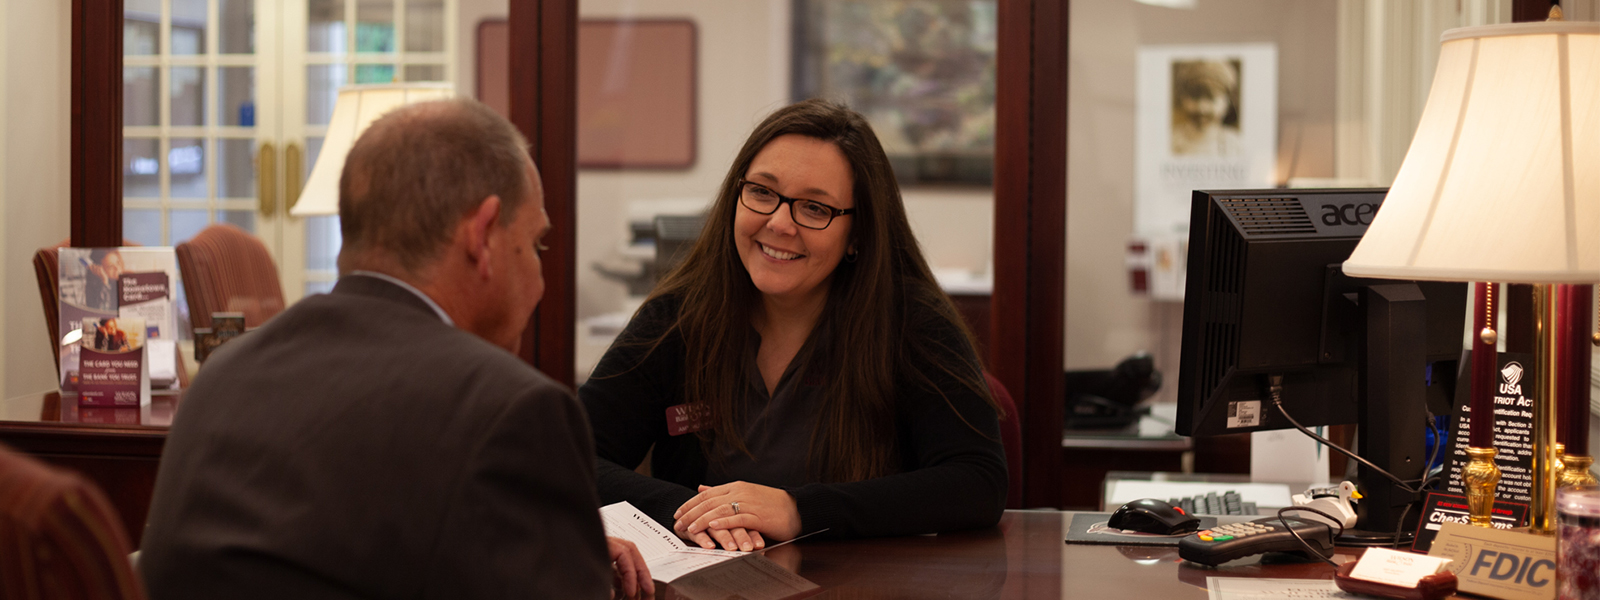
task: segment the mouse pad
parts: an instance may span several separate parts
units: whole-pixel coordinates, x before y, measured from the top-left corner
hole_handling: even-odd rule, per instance
[[[1145,534],[1123,534],[1104,525],[1110,520],[1111,513],[1076,513],[1073,517],[1064,541],[1070,544],[1098,544],[1176,546],[1185,535],[1161,536]],[[1217,519],[1213,517],[1200,517],[1200,531],[1217,526]]]

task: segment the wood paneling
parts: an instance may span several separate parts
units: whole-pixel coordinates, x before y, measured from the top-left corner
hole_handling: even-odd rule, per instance
[[[521,354],[530,364],[569,387],[575,384],[576,188],[576,93],[577,0],[541,0],[541,2],[511,2],[508,18],[510,25],[510,119],[531,143],[531,154],[541,173],[547,210],[553,229],[543,242],[549,249],[543,253],[544,297],[523,335]]]
[[[1065,255],[1066,123],[1068,2],[1049,0],[1002,0],[999,5],[999,30],[995,172],[995,281],[989,365],[1018,401],[1024,427],[1024,506],[1060,506],[1062,458],[1061,444],[1064,393],[1063,354]]]
[[[120,246],[122,239],[122,18],[121,0],[72,0],[71,168],[71,246]]]

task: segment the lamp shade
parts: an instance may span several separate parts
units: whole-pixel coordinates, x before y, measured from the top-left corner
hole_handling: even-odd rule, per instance
[[[453,87],[449,84],[427,83],[395,84],[351,85],[340,89],[324,142],[306,185],[290,212],[294,216],[336,215],[338,211],[339,183],[346,157],[354,142],[367,127],[380,116],[395,108],[412,103],[454,97]]]
[[[1527,283],[1586,283],[1600,281],[1600,23],[1554,21],[1451,29],[1444,33],[1436,73],[1416,134],[1386,199],[1343,270],[1353,276],[1406,279]]]

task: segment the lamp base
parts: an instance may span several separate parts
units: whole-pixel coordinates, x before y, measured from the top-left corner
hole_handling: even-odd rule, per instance
[[[1600,481],[1590,469],[1594,462],[1594,458],[1589,456],[1566,454],[1562,458],[1564,468],[1557,482],[1558,488],[1589,486],[1600,485]]]
[[[1469,504],[1469,521],[1474,526],[1492,528],[1492,510],[1495,498],[1495,490],[1502,473],[1493,460],[1497,453],[1495,448],[1485,448],[1469,447],[1467,451],[1469,458],[1463,476]]]

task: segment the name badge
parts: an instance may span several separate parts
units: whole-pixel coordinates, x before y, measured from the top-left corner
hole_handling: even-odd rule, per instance
[[[670,407],[666,410],[666,418],[669,435],[677,436],[698,431],[706,427],[705,410],[690,404],[681,404]]]

